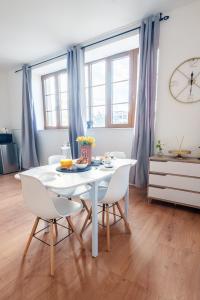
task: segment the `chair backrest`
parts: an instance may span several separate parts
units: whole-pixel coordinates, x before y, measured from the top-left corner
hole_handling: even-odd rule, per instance
[[[40,180],[32,176],[21,174],[20,175],[22,186],[22,192],[23,196],[26,206],[30,209],[32,213],[39,217],[46,219],[49,219],[57,217],[58,215],[52,200],[50,196],[50,193],[40,181]]]
[[[107,191],[103,200],[104,203],[113,203],[118,201],[122,199],[125,195],[127,191],[129,184],[129,177],[130,169],[131,165],[129,164],[127,165],[125,165],[118,168],[112,176],[112,177],[108,186],[108,187]]]
[[[60,162],[60,160],[65,159],[65,156],[63,155],[51,155],[53,156],[49,156],[48,159],[48,164],[50,165],[55,164]]]
[[[110,152],[110,154],[109,152],[110,156],[120,159],[125,159],[126,158],[126,154],[123,152]]]

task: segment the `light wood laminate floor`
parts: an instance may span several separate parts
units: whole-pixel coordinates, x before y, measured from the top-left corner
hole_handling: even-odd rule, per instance
[[[200,216],[198,211],[159,203],[147,204],[144,190],[130,189],[130,210],[129,217],[132,235],[126,234],[123,222],[119,222],[111,228],[111,253],[106,253],[106,243],[105,232],[100,226],[99,231],[99,257],[95,259],[91,257],[91,227],[89,227],[83,235],[86,251],[82,251],[79,244],[73,235],[57,246],[56,251],[56,267],[55,278],[51,278],[49,274],[49,247],[34,239],[24,262],[22,264],[22,255],[26,241],[34,220],[33,215],[23,206],[20,183],[14,179],[12,175],[0,176],[0,299],[24,300],[35,299],[39,300],[74,299],[83,300],[113,299],[148,300],[200,300]],[[84,211],[78,216],[73,218],[76,225],[80,229],[86,215]],[[48,234],[44,234],[44,238],[48,239]],[[64,234],[61,229],[60,236]]]

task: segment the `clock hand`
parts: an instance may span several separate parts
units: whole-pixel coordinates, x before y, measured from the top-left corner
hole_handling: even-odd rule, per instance
[[[191,85],[190,90],[190,96],[192,92],[193,81],[194,73],[192,71],[191,75],[190,84]]]

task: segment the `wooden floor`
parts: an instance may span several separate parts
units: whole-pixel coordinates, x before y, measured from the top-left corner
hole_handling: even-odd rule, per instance
[[[155,300],[159,299],[166,300],[200,300],[200,216],[198,211],[157,203],[147,204],[144,191],[130,189],[130,223],[133,235],[126,235],[123,222],[119,222],[111,228],[111,253],[106,253],[105,231],[99,227],[100,252],[99,257],[95,259],[91,257],[91,226],[83,235],[86,248],[86,252],[81,250],[79,244],[73,235],[57,246],[56,251],[56,269],[55,278],[51,278],[49,274],[49,247],[34,239],[24,262],[22,264],[22,254],[26,240],[30,231],[34,218],[23,205],[20,183],[14,179],[12,175],[0,176],[0,299],[25,300],[31,299],[44,300],[68,299],[89,300],[108,299]],[[87,213],[83,212],[73,219],[76,225],[80,228]],[[41,234],[44,238],[48,239],[48,234]]]

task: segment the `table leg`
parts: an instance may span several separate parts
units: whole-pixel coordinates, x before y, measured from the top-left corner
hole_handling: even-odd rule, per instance
[[[129,202],[129,189],[128,187],[126,194],[124,198],[125,200],[125,216],[128,221],[128,216]]]
[[[97,257],[98,255],[98,209],[97,205],[98,199],[98,183],[96,182],[95,181],[92,185],[91,195],[92,195],[92,231],[92,255],[93,257]]]

